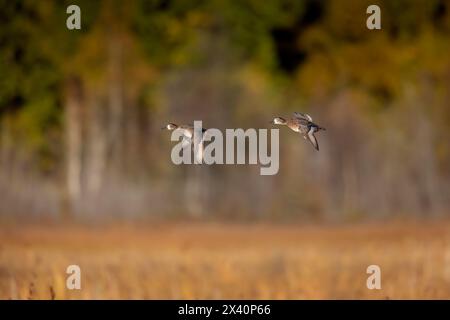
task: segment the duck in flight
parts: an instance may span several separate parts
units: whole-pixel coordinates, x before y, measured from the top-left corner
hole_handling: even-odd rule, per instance
[[[321,127],[313,122],[312,118],[310,115],[297,112],[294,112],[292,118],[287,120],[281,117],[277,117],[273,119],[274,120],[269,123],[279,125],[287,125],[290,129],[303,135],[304,139],[309,141],[313,145],[316,150],[319,150],[318,142],[314,134],[321,130],[326,130],[325,128]]]
[[[169,123],[160,129],[172,131],[175,130],[181,130],[183,135],[182,146],[184,148],[191,145],[197,144],[197,150],[196,157],[198,162],[201,163],[203,159],[203,143],[207,129],[202,128],[202,133],[199,141],[194,141],[194,127],[191,125],[178,125],[173,123]]]

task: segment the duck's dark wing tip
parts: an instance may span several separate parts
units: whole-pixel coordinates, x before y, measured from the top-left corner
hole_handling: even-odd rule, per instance
[[[313,146],[318,152],[319,150],[319,145],[317,140],[312,129],[308,132],[307,137],[308,135],[308,139]]]

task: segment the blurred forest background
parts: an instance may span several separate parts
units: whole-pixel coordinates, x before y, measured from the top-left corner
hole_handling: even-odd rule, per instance
[[[130,219],[195,217],[204,219],[273,220],[307,219],[325,221],[373,218],[384,219],[397,216],[438,217],[450,213],[450,2],[443,0],[324,1],[316,0],[239,1],[205,0],[62,1],[0,0],[0,218],[101,219]],[[316,152],[296,134],[282,127],[280,131],[280,172],[274,176],[259,176],[259,165],[219,166],[176,166],[170,161],[171,135],[159,129],[168,122],[186,123],[201,119],[206,128],[271,128],[269,121],[276,116],[289,117],[293,111],[307,112],[328,131],[319,134],[320,152]],[[368,30],[366,9],[371,3],[381,6],[382,30]],[[81,30],[68,30],[66,7],[75,3],[81,7]]]

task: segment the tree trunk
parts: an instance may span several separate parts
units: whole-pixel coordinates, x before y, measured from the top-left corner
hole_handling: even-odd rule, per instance
[[[86,187],[89,198],[91,200],[95,199],[103,184],[103,180],[106,163],[106,143],[105,130],[101,105],[98,97],[94,95],[90,101],[89,116],[89,122],[88,139],[89,143],[86,161],[87,161],[86,179]]]
[[[122,156],[121,149],[122,144],[123,114],[123,89],[122,82],[123,78],[122,67],[123,69],[122,62],[123,58],[122,45],[119,35],[112,35],[109,42],[108,55],[108,105],[109,109],[108,122],[108,153],[111,157],[111,161],[113,172],[120,172]]]
[[[82,132],[81,114],[82,110],[82,89],[79,79],[72,78],[67,81],[66,94],[65,126],[66,150],[66,200],[66,206],[63,211],[66,217],[70,217],[76,212],[76,208],[81,192],[81,174]]]

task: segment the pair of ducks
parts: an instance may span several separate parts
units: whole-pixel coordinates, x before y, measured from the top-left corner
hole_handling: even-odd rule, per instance
[[[308,140],[313,146],[317,150],[319,150],[318,142],[314,134],[321,130],[327,130],[314,123],[312,118],[310,115],[297,112],[293,112],[293,117],[287,120],[281,117],[276,117],[269,123],[277,125],[285,125],[295,132],[301,133],[305,140]],[[169,123],[164,127],[162,128],[170,131],[178,129],[183,131],[183,144],[192,144],[192,139],[194,135],[194,130],[193,126],[187,125],[177,125],[173,123]],[[202,129],[202,132],[205,133],[206,129]]]

